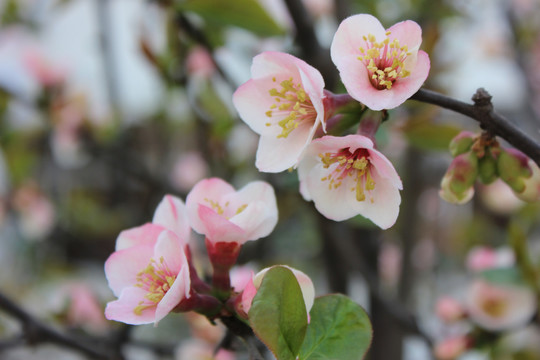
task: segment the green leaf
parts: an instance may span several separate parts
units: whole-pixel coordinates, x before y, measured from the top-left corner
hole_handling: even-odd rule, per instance
[[[266,12],[256,0],[185,0],[178,3],[177,9],[182,10],[195,12],[204,19],[209,22],[226,26],[232,25],[243,28],[261,36],[273,36],[282,35],[283,31]]]
[[[512,267],[507,267],[503,268],[495,268],[482,271],[480,274],[485,280],[496,285],[524,285],[525,283],[523,276],[521,272],[518,268]]]
[[[278,266],[272,268],[266,273],[254,299],[248,315],[250,324],[257,337],[271,350],[278,360],[295,360],[305,336],[307,327],[307,313],[301,290],[297,280],[292,271],[284,267]]]
[[[403,130],[410,144],[422,150],[448,150],[449,142],[460,132],[460,128],[446,124],[434,124],[436,123],[421,121],[423,122],[416,122],[408,124]]]
[[[356,360],[363,359],[370,346],[372,337],[372,328],[369,318],[363,309],[357,304],[344,295],[334,294],[317,298],[310,312],[311,319],[304,342],[300,351],[300,360],[329,360],[333,359],[346,360]]]

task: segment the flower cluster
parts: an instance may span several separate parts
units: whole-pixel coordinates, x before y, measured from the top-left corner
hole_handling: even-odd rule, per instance
[[[540,170],[536,164],[520,151],[512,148],[504,148],[488,133],[477,135],[468,131],[463,131],[450,142],[450,153],[454,158],[441,182],[440,196],[445,200],[452,203],[463,204],[469,201],[474,193],[474,185],[477,179],[484,184],[491,184],[499,179],[506,183],[518,198],[524,201],[531,202],[540,200]]]
[[[213,178],[200,181],[188,195],[186,204],[180,199],[171,195],[166,195],[156,209],[151,223],[123,231],[118,235],[115,252],[105,262],[105,272],[110,287],[118,298],[108,304],[105,313],[108,319],[133,324],[157,323],[172,311],[198,311],[208,316],[217,316],[224,306],[223,301],[231,296],[229,270],[235,264],[241,245],[250,240],[254,240],[268,235],[277,223],[277,208],[273,188],[265,182],[253,182],[238,191],[221,179]],[[192,262],[190,244],[191,228],[205,236],[209,256],[214,270],[212,287],[199,278]]]
[[[393,166],[375,147],[373,139],[374,132],[367,134],[361,133],[343,137],[321,136],[340,119],[339,109],[344,105],[352,103],[354,99],[372,110],[392,109],[400,105],[418,90],[427,77],[430,66],[428,55],[419,49],[422,40],[420,27],[412,20],[399,23],[386,30],[372,15],[360,14],[345,19],[338,28],[331,46],[331,55],[349,95],[336,95],[324,89],[324,80],[317,70],[303,61],[291,55],[277,52],[266,52],[255,56],[251,70],[252,78],[237,89],[233,97],[233,102],[241,117],[260,137],[256,160],[257,169],[264,172],[278,172],[295,167],[299,168],[300,190],[306,200],[313,200],[317,209],[329,219],[341,221],[360,214],[385,229],[393,225],[399,213],[401,181]]]

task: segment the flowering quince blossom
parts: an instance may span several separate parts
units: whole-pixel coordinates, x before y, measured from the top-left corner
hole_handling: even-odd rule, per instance
[[[313,200],[318,211],[326,217],[336,221],[345,220],[359,214],[364,216],[383,229],[388,228],[394,224],[398,216],[401,199],[399,191],[403,186],[400,178],[390,161],[382,154],[374,148],[373,142],[367,137],[360,135],[349,135],[342,137],[326,136],[313,141],[299,165],[300,191],[305,200]]]
[[[421,86],[428,76],[430,65],[428,54],[418,49],[422,41],[421,34],[421,29],[418,24],[410,20],[398,23],[386,30],[374,16],[367,14],[360,14],[349,17],[342,22],[335,34],[331,47],[331,56],[339,71],[343,83],[351,96],[373,110],[391,109],[397,107],[414,94]]]
[[[525,324],[529,321],[535,312],[537,307],[537,303],[533,291],[527,287],[507,285],[494,285],[482,280],[477,280],[471,284],[469,291],[468,304],[467,308],[471,320],[487,330],[498,331],[513,329]]]
[[[324,87],[324,81],[319,71],[298,58],[288,54],[277,52],[264,52],[254,57],[251,72],[252,78],[238,88],[233,96],[233,102],[241,118],[250,126],[252,130],[261,135],[256,157],[256,167],[262,172],[278,172],[283,171],[296,165],[320,125],[325,132],[325,121],[331,112],[331,100],[325,98]]]
[[[436,313],[438,317],[442,320],[447,323],[453,323],[464,318],[466,315],[466,310],[464,306],[458,301],[453,298],[445,296],[438,299],[436,305]]]
[[[106,319],[120,321],[132,325],[151,323],[157,323],[185,299],[190,298],[190,278],[189,267],[185,252],[185,243],[174,232],[164,229],[161,225],[147,224],[140,227],[128,230],[121,233],[117,242],[117,249],[107,260],[105,264],[105,273],[110,287],[119,299],[108,303],[105,311]]]
[[[262,270],[252,277],[245,287],[240,297],[239,310],[246,318],[258,289],[261,285],[263,279],[265,275],[272,267],[270,267]],[[292,271],[298,282],[302,293],[308,316],[309,318],[309,312],[314,303],[315,293],[313,282],[306,274],[301,271],[285,265],[279,265]]]
[[[265,182],[261,181],[252,182],[237,191],[228,183],[218,178],[209,178],[197,183],[187,197],[186,201],[187,215],[194,230],[200,234],[204,234],[209,242],[213,244],[221,242],[242,244],[247,241],[254,240],[269,235],[276,225],[278,213],[275,195],[272,186]]]

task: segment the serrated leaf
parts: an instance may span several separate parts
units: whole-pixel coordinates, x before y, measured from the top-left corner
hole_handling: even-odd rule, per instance
[[[507,267],[503,268],[496,268],[484,270],[480,274],[485,280],[493,284],[504,285],[514,285],[525,284],[521,271],[517,268],[513,267]]]
[[[452,125],[444,124],[438,124],[430,122],[420,122],[408,125],[403,130],[410,144],[422,150],[440,150],[447,151],[450,141],[460,132],[460,128]]]
[[[236,0],[232,1],[216,0],[185,0],[178,3],[177,9],[182,10],[195,12],[204,19],[210,22],[226,26],[231,25],[243,28],[261,36],[273,36],[282,35],[283,31],[279,25],[271,18],[256,0]]]
[[[363,309],[357,304],[344,295],[334,294],[317,298],[310,312],[311,321],[299,356],[301,360],[358,360],[363,359],[370,346],[372,337],[372,328],[369,318]]]
[[[278,360],[295,360],[305,336],[307,327],[307,313],[301,290],[297,280],[292,271],[284,267],[275,266],[266,273],[249,310],[249,323],[257,336],[272,352]]]

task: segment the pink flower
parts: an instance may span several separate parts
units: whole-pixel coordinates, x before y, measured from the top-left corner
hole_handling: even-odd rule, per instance
[[[199,152],[194,151],[183,154],[177,159],[170,175],[171,182],[174,187],[182,191],[189,191],[195,184],[206,176],[209,170],[206,162]]]
[[[238,88],[233,96],[233,102],[241,118],[250,126],[252,130],[261,135],[256,158],[256,167],[262,172],[279,172],[295,166],[301,158],[302,154],[311,141],[319,125],[325,128],[325,121],[328,116],[325,112],[324,93],[324,81],[320,73],[314,68],[303,61],[291,55],[278,52],[264,52],[254,57],[251,70],[252,78]]]
[[[232,360],[236,359],[235,353],[227,350],[220,349],[214,354],[215,347],[214,345],[200,340],[194,339],[190,339],[189,341],[183,342],[180,345],[176,350],[175,359],[180,360],[184,360],[188,359],[191,360]]]
[[[254,276],[252,278],[247,284],[241,296],[240,305],[240,313],[247,317],[253,301],[258,289],[261,285],[263,279],[265,275],[272,267],[270,267],[262,270]],[[313,282],[306,274],[301,271],[285,265],[278,265],[286,268],[292,271],[298,282],[301,289],[307,312],[309,318],[309,312],[314,303],[315,293]]]
[[[399,192],[402,188],[402,183],[396,171],[388,159],[373,147],[373,142],[367,137],[360,135],[349,135],[342,137],[327,136],[313,141],[299,165],[300,191],[305,200],[313,200],[318,211],[326,217],[336,221],[340,221],[348,219],[359,214],[367,218],[380,227],[384,229],[388,228],[394,224],[398,216],[401,199]]]
[[[107,323],[103,315],[103,310],[97,300],[95,295],[87,285],[78,283],[70,285],[67,289],[69,298],[69,304],[67,316],[70,325],[75,326],[82,326],[90,330],[97,332],[103,332],[107,327]]]
[[[434,352],[436,359],[441,360],[452,360],[457,358],[467,350],[469,346],[469,339],[465,336],[456,336],[444,340],[440,342],[435,345]]]
[[[532,290],[526,287],[509,285],[494,285],[479,279],[473,283],[470,287],[467,307],[471,320],[487,330],[498,331],[513,329],[526,324],[532,317],[536,311],[537,305],[536,299]]]
[[[105,312],[107,319],[133,324],[157,323],[185,299],[190,298],[190,277],[188,261],[184,252],[185,248],[183,241],[174,233],[163,229],[160,225],[148,224],[138,228],[132,229],[121,234],[117,243],[117,249],[107,260],[105,264],[105,273],[110,287],[119,299],[108,303]]]
[[[391,109],[397,107],[414,94],[421,86],[428,76],[430,65],[429,57],[425,52],[418,50],[422,41],[421,34],[421,28],[413,21],[406,21],[398,23],[386,30],[374,16],[367,14],[360,14],[349,17],[342,22],[335,34],[331,47],[331,56],[339,71],[343,83],[351,96],[373,110]]]
[[[438,299],[436,305],[436,313],[438,317],[442,320],[447,323],[452,323],[464,318],[466,314],[465,307],[459,302],[453,298],[445,296]]]
[[[515,257],[513,251],[507,247],[503,247],[497,250],[483,246],[476,246],[469,251],[466,261],[466,266],[470,271],[477,272],[494,268],[507,267],[513,266],[515,262]]]
[[[252,182],[237,192],[229,183],[217,178],[212,178],[199,181],[187,196],[186,205],[188,217],[192,226],[195,231],[206,236],[211,243],[227,242],[241,245],[247,241],[254,240],[269,235],[277,223],[277,208],[274,190],[268,183],[260,181]]]
[[[183,243],[187,245],[189,241],[191,233],[191,229],[188,218],[185,204],[181,199],[172,195],[167,194],[158,205],[153,215],[152,223],[160,225],[176,234]]]

